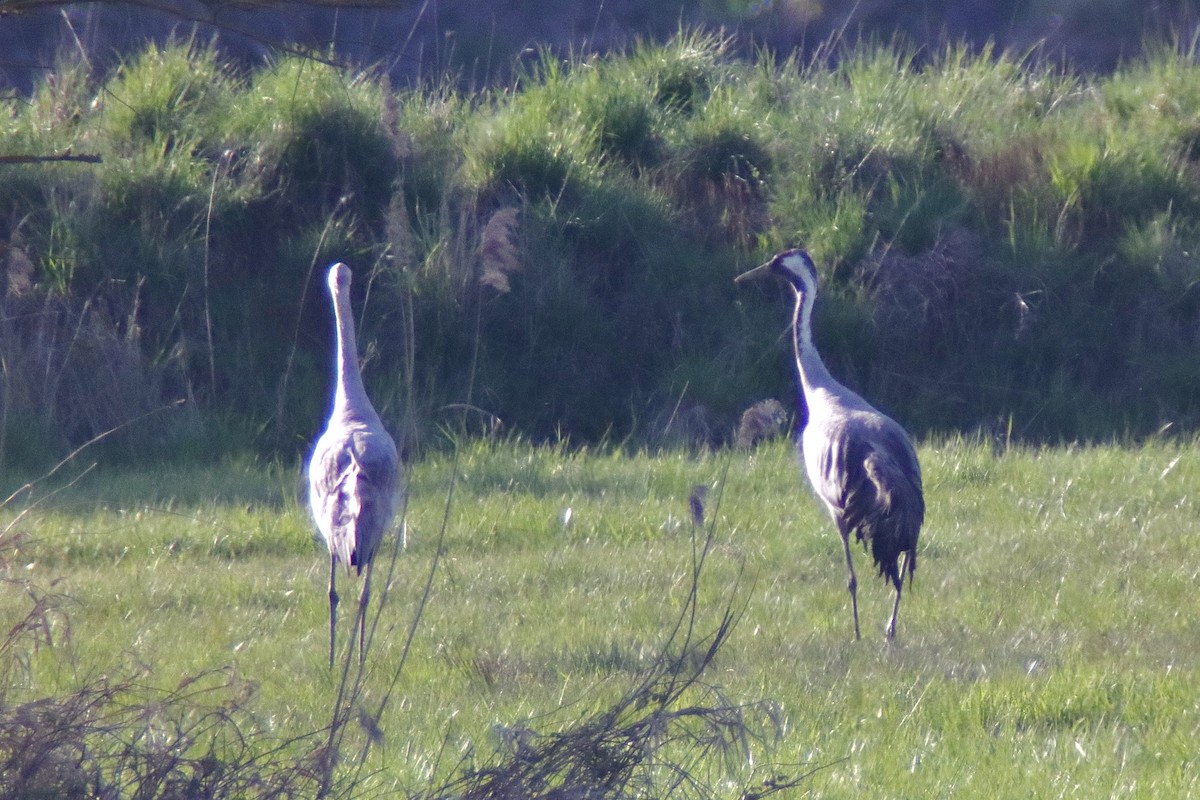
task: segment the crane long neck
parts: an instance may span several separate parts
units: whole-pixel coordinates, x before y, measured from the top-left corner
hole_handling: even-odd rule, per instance
[[[339,292],[334,296],[334,305],[336,329],[336,357],[337,371],[333,413],[340,416],[369,407],[359,367],[354,323],[348,297]]]
[[[793,343],[800,388],[807,397],[814,389],[834,387],[838,385],[826,368],[812,340],[811,325],[812,312],[815,294],[795,289],[796,298],[793,322]]]

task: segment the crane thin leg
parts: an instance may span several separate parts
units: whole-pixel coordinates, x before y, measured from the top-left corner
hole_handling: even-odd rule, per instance
[[[839,532],[842,538],[849,575],[848,586],[852,601],[853,617],[856,640],[861,640],[856,591],[857,585],[857,581],[852,559],[849,541],[849,530],[842,530],[839,524]]]
[[[909,551],[900,554],[900,570],[896,575],[900,576],[895,580],[896,596],[896,601],[892,609],[892,621],[888,622],[888,628],[887,635],[890,640],[896,638],[896,617],[900,612],[900,591],[904,586],[904,574],[908,572],[908,585],[912,586],[912,559],[916,557]]]
[[[365,636],[366,614],[370,596],[370,588],[373,562],[368,562],[365,571],[365,576],[363,586],[360,594],[357,621],[357,625],[359,632],[359,645],[360,665],[364,663],[365,659]]]
[[[892,641],[895,637],[895,631],[898,613],[898,609],[900,604],[904,577],[905,573],[908,568],[909,558],[909,554],[907,551],[901,554],[901,559],[898,573],[898,577],[894,584],[896,591],[896,595],[893,610],[889,624],[886,630],[886,638]]]
[[[335,587],[337,562],[335,557],[331,556],[331,565],[328,598],[329,596],[330,616],[330,630],[329,667],[332,669],[334,662],[335,654],[336,610],[339,600]]]

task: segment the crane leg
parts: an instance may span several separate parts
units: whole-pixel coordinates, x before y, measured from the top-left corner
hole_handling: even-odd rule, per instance
[[[852,604],[854,625],[856,640],[861,640],[856,592],[857,586],[857,581],[852,559],[849,541],[849,531],[841,529],[839,524],[839,530],[842,540],[849,574],[848,587],[851,596]]]
[[[899,606],[901,601],[902,589],[905,574],[908,568],[909,558],[909,552],[902,553],[899,567],[898,576],[894,582],[896,593],[892,614],[885,635],[888,640],[894,640]]]
[[[329,667],[332,669],[334,663],[335,653],[336,623],[336,610],[339,600],[335,587],[336,575],[336,558],[331,556],[331,565],[329,586],[330,628]]]
[[[894,583],[896,590],[896,601],[892,609],[892,621],[888,622],[887,636],[889,640],[896,638],[896,617],[900,612],[900,592],[904,587],[904,573],[908,572],[908,583],[912,584],[911,554],[906,551],[900,554],[900,571],[895,575],[897,576]]]
[[[365,636],[366,614],[370,596],[370,589],[372,570],[372,563],[368,563],[365,569],[364,583],[360,594],[357,620],[357,624],[359,635],[359,647],[360,665],[364,663],[365,659]]]

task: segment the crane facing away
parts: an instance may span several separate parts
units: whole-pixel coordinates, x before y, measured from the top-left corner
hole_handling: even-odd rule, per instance
[[[366,395],[360,372],[350,300],[351,270],[343,263],[335,263],[328,271],[328,287],[332,297],[336,330],[336,376],[332,410],[325,430],[315,444],[308,467],[309,501],[314,521],[330,552],[329,602],[330,606],[330,668],[334,661],[336,637],[336,611],[339,600],[335,587],[338,561],[364,575],[357,619],[360,664],[365,657],[366,608],[369,603],[372,563],[384,534],[391,527],[399,497],[399,461],[396,447]]]
[[[885,637],[893,640],[905,575],[911,584],[916,565],[916,546],[925,511],[920,466],[909,436],[897,423],[868,404],[862,397],[837,382],[828,372],[812,340],[811,319],[817,292],[817,272],[811,257],[800,248],[781,252],[770,261],[735,278],[737,282],[769,275],[782,276],[796,293],[792,330],[799,393],[807,408],[807,421],[800,436],[801,454],[808,478],[832,517],[843,543],[848,571],[856,640],[860,638],[855,573],[849,541],[851,531],[869,548],[880,575],[891,580],[897,594]]]

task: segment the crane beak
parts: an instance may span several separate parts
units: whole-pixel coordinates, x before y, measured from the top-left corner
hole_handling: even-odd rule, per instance
[[[740,283],[749,280],[757,279],[766,275],[770,274],[770,267],[772,262],[768,262],[749,270],[735,277],[735,282]]]

